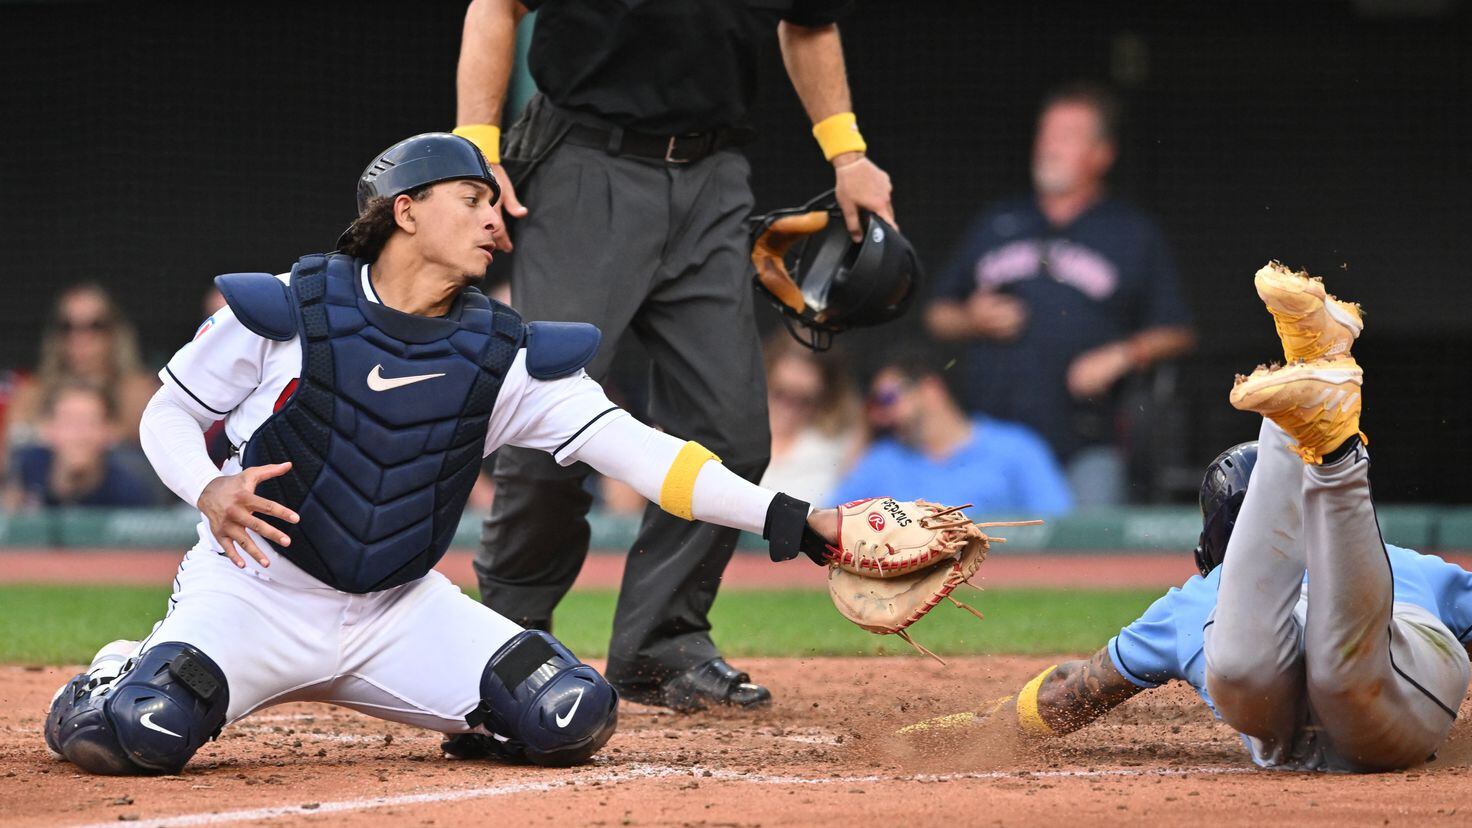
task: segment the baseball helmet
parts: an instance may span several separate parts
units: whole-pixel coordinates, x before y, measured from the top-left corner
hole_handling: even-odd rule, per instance
[[[380,196],[390,198],[429,185],[449,180],[472,179],[482,181],[491,187],[493,203],[500,200],[500,186],[479,149],[467,139],[449,133],[433,132],[416,135],[398,142],[377,155],[361,174],[356,189],[357,208],[360,215],[370,200]],[[338,240],[341,247],[346,236]]]
[[[390,198],[421,187],[449,180],[474,178],[491,186],[493,203],[500,199],[500,186],[488,166],[480,150],[470,140],[448,133],[432,132],[416,135],[398,142],[378,155],[364,170],[357,185],[357,206],[360,213],[372,198],[382,196]]]
[[[919,258],[906,238],[886,220],[866,211],[861,214],[863,235],[857,243],[850,236],[832,190],[796,208],[778,210],[749,219],[756,287],[782,311],[784,324],[797,341],[815,350],[827,350],[834,334],[852,328],[879,325],[902,316],[917,292],[922,274]]]
[[[1203,521],[1203,527],[1194,555],[1199,572],[1204,577],[1223,562],[1229,540],[1246,493],[1250,477],[1258,455],[1258,441],[1249,441],[1234,446],[1221,453],[1208,467],[1200,487],[1199,500]]]

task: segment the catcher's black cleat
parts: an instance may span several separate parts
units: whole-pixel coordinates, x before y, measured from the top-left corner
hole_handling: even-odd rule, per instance
[[[676,675],[657,685],[621,685],[618,681],[613,682],[623,698],[643,704],[664,707],[683,713],[697,712],[717,705],[748,709],[765,707],[771,703],[772,695],[766,687],[751,682],[749,675],[732,667],[722,658],[718,657],[685,672]]]
[[[464,733],[460,734],[446,734],[446,738],[440,745],[446,759],[471,760],[490,759],[512,764],[530,764],[519,746],[506,740],[479,733]]]

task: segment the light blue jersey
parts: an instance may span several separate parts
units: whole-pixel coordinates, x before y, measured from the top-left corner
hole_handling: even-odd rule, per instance
[[[1143,615],[1120,631],[1107,645],[1114,667],[1128,680],[1141,687],[1152,688],[1173,680],[1186,681],[1215,710],[1206,687],[1206,664],[1203,648],[1203,633],[1215,607],[1221,566],[1204,578],[1196,575],[1154,602]],[[1435,556],[1387,544],[1394,581],[1394,601],[1418,605],[1439,618],[1463,644],[1472,636],[1472,573]]]

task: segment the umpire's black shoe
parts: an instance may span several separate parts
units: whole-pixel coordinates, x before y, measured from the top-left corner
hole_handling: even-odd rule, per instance
[[[735,669],[722,658],[718,657],[685,672],[675,675],[659,685],[627,686],[615,685],[624,699],[644,704],[666,707],[682,713],[698,712],[714,705],[753,709],[769,705],[772,697],[770,691],[764,686],[752,683],[748,674]]]

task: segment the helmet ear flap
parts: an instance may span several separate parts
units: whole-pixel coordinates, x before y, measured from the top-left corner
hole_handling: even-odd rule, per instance
[[[1245,498],[1246,490],[1242,489],[1233,493],[1211,514],[1206,519],[1194,554],[1197,567],[1204,578],[1214,569],[1223,563],[1238,514]]]

